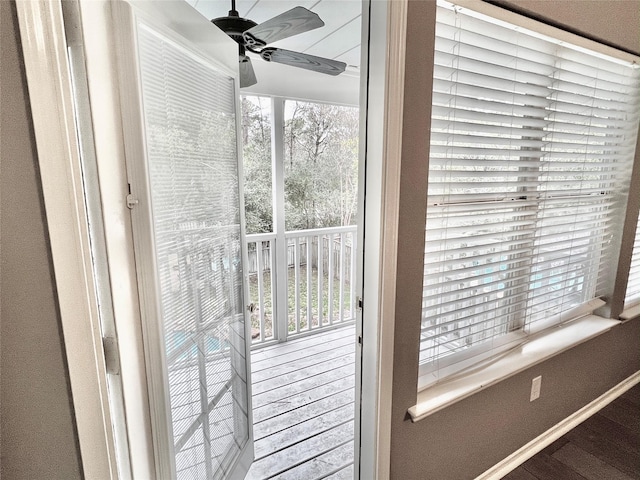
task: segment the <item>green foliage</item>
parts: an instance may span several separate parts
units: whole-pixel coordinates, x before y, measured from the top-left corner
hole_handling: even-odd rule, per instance
[[[288,101],[285,128],[285,221],[287,230],[293,230],[328,227],[353,224],[357,206],[358,121],[358,110],[353,108],[330,105]]]
[[[269,99],[258,97],[243,97],[241,106],[242,120],[243,157],[246,230],[248,234],[269,232],[273,231],[272,204],[271,138],[270,103]]]
[[[293,101],[286,101],[284,139],[285,197],[285,221],[287,231],[295,230],[354,224],[357,205],[358,143],[358,110],[353,108]],[[245,205],[247,226],[247,233],[273,232],[271,177],[271,135],[269,99],[257,97],[242,97],[242,117],[244,148]]]

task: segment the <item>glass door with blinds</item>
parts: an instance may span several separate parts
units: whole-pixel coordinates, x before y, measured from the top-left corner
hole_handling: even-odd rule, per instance
[[[521,341],[526,334],[591,311],[601,304],[597,297],[609,295],[613,287],[620,233],[628,191],[638,123],[640,70],[632,62],[614,58],[447,3],[438,1],[429,172],[422,324],[420,351],[421,373],[435,381],[464,364],[468,358]]]
[[[127,201],[131,210],[142,321],[157,478],[182,480],[243,478],[253,458],[251,431],[251,413],[248,353],[243,294],[242,204],[240,195],[237,127],[238,119],[237,45],[184,2],[113,2],[117,40],[126,158],[131,190]]]

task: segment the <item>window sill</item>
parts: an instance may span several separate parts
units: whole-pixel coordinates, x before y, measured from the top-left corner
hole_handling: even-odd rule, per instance
[[[630,307],[626,309],[620,314],[619,318],[624,321],[630,320],[636,317],[640,316],[640,304]]]
[[[621,323],[617,320],[607,319],[593,315],[588,315],[577,320],[548,329],[537,334],[532,335],[528,341],[518,346],[497,360],[484,367],[476,368],[467,374],[459,375],[452,379],[434,385],[418,393],[416,405],[409,408],[408,412],[413,423],[424,419],[430,415],[524,370],[601,334]]]

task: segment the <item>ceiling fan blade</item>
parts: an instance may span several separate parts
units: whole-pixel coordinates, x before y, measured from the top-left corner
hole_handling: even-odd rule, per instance
[[[242,88],[251,86],[257,83],[257,79],[249,57],[245,56],[240,58],[239,66],[240,82],[240,87]]]
[[[274,17],[245,31],[243,34],[246,46],[253,48],[260,48],[270,43],[302,33],[324,26],[324,23],[318,15],[301,6],[297,6],[292,9]]]
[[[268,61],[279,63],[335,76],[345,71],[346,63],[334,60],[298,52],[269,47],[262,50],[260,54],[262,58]]]

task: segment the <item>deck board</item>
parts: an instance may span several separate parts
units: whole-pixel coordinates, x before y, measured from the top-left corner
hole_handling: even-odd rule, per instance
[[[316,465],[318,456],[329,459],[332,455],[326,455],[343,445],[352,442],[353,430],[353,421],[337,426],[274,453],[253,463],[247,478],[252,480],[272,478],[280,478],[295,467],[299,472],[302,464],[311,462]],[[298,480],[313,480],[313,476],[299,476]],[[312,464],[310,469],[315,469]]]
[[[255,424],[254,427],[254,437],[258,440],[264,437],[284,430],[297,424],[295,416],[300,419],[298,423],[318,416],[349,404],[353,404],[355,394],[354,389],[350,388],[316,401],[310,404],[292,410],[283,414],[275,416]]]
[[[252,380],[254,383],[263,381],[286,372],[293,371],[353,352],[353,348],[351,344],[336,341],[329,344],[315,347],[310,346],[306,349],[275,357],[271,362],[264,360],[254,363],[256,370],[252,370]],[[275,360],[282,363],[275,363]]]
[[[337,472],[324,477],[324,479],[329,480],[351,480],[353,477],[353,464],[351,463],[346,466]]]
[[[334,369],[320,373],[314,374],[304,378],[300,379],[296,382],[289,383],[252,395],[254,408],[257,408],[274,403],[288,403],[290,398],[299,394],[312,390],[329,383],[335,378],[344,378],[350,376],[353,369],[353,365],[344,365]]]
[[[318,435],[324,432],[329,428],[346,423],[353,420],[353,404],[351,403],[339,408],[329,411],[324,414],[308,420],[300,422],[281,431],[271,435],[262,438],[255,446],[255,458],[260,459],[269,455],[313,436]]]
[[[321,479],[342,470],[353,462],[353,441],[350,441],[335,448],[324,454],[318,456],[280,475],[278,478],[282,480]],[[345,478],[351,478],[351,476]]]
[[[344,333],[351,328],[353,333],[353,327],[347,327],[332,330],[294,339],[284,343],[280,343],[267,346],[252,350],[251,355],[252,364],[258,369],[262,360],[266,360],[265,366],[273,362],[275,358],[289,353],[303,350],[307,350],[311,347],[326,344],[334,344],[338,342],[350,343],[350,337]]]
[[[308,480],[328,478],[343,480],[352,479],[355,366],[355,328],[351,326],[296,339],[282,344],[268,346],[252,352],[252,376],[255,460],[246,480],[264,480],[269,478]]]
[[[330,371],[340,366],[352,365],[354,361],[353,347],[340,347],[335,353],[319,355],[311,357],[307,357],[296,366],[293,362],[284,367],[275,367],[264,372],[271,372],[269,378],[260,377],[261,379],[252,377],[252,390],[254,395],[305,379],[309,377]]]

